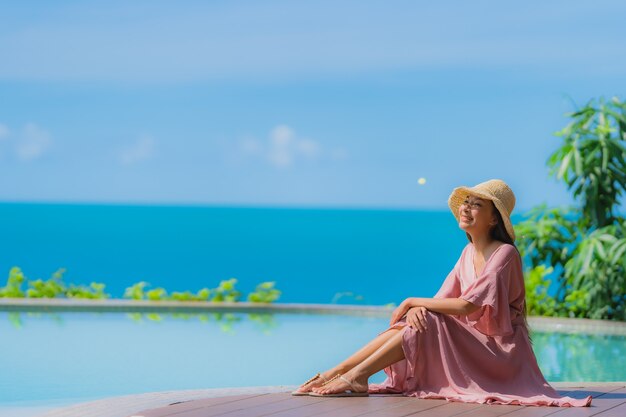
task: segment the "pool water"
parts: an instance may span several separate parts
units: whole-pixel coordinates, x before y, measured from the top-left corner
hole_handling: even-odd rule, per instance
[[[3,341],[0,345],[0,406],[84,401],[106,397],[156,391],[272,385],[298,385],[318,371],[324,370],[352,353],[387,327],[389,319],[335,315],[282,314],[258,315],[239,313],[217,314],[160,314],[94,313],[13,313],[1,312],[0,317],[0,331]],[[548,381],[626,381],[625,337],[621,336],[608,336],[533,332],[534,348],[542,370]],[[381,371],[370,380],[379,383],[385,377]]]

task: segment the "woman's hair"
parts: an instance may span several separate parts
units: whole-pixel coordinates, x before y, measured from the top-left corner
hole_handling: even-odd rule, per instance
[[[514,246],[520,257],[520,261],[522,264],[522,271],[523,269],[523,263],[521,255],[513,240],[509,235],[506,229],[504,222],[500,213],[491,200],[488,200],[491,204],[493,210],[497,218],[498,224],[490,229],[490,237],[495,240],[510,244],[510,245]],[[532,340],[530,336],[529,328],[527,320],[527,312],[526,299],[524,299],[522,312],[523,314],[524,325],[526,328],[531,343],[532,345]],[[472,242],[471,235],[466,232],[466,235],[469,241]]]

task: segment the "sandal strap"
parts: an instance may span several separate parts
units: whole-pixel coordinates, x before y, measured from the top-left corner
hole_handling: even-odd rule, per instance
[[[313,381],[321,377],[321,375],[320,373],[316,373],[315,375],[308,380],[302,384],[303,386],[308,384]]]
[[[346,378],[343,376],[341,376],[338,378],[345,382],[349,385],[352,392],[356,392],[356,389],[355,391],[354,386],[351,381],[350,381]]]
[[[336,374],[336,375],[329,379],[321,385],[324,386],[335,380],[340,377],[341,377],[341,374]]]

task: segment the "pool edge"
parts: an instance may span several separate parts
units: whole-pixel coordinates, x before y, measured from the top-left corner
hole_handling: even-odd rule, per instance
[[[350,315],[374,317],[389,317],[393,309],[387,306],[290,303],[212,302],[184,301],[159,301],[115,299],[98,300],[80,299],[42,299],[20,298],[0,298],[0,311],[5,312],[132,312],[159,313],[187,313],[232,312],[267,314],[282,313],[303,314]],[[532,330],[571,333],[599,334],[608,335],[626,335],[626,322],[611,320],[600,320],[581,318],[572,318],[533,316],[529,316],[528,321]]]

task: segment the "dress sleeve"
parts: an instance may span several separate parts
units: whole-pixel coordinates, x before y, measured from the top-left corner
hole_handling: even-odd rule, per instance
[[[477,310],[466,316],[469,324],[482,333],[492,337],[496,335],[503,336],[513,333],[509,304],[509,288],[511,284],[512,276],[515,272],[515,268],[522,266],[517,262],[518,254],[510,253],[499,259],[499,264],[482,273],[475,281],[462,292],[459,297],[480,307]]]
[[[460,265],[461,259],[459,259],[454,267],[450,272],[444,281],[442,285],[438,291],[433,298],[457,298],[461,295],[460,276]]]

